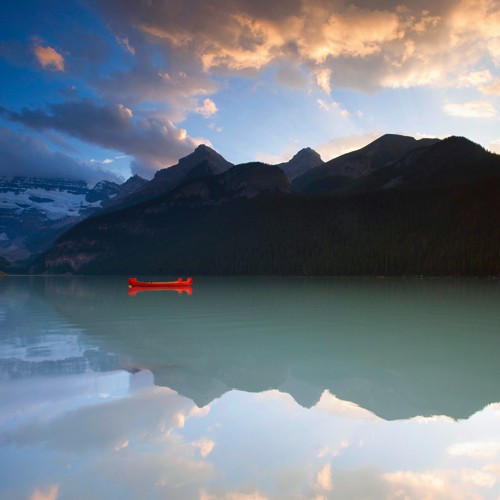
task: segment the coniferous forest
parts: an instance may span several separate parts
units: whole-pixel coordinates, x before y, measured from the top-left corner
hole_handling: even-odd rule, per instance
[[[434,188],[380,190],[360,193],[323,195],[283,194],[236,200],[222,205],[186,208],[170,207],[158,209],[159,199],[85,221],[66,234],[49,254],[38,260],[33,270],[39,271],[99,274],[226,275],[357,275],[500,276],[500,177],[492,176],[463,184]]]

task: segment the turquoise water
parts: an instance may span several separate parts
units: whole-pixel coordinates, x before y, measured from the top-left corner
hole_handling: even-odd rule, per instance
[[[0,280],[0,498],[34,498],[270,499],[335,498],[499,498],[500,486],[500,282],[493,280],[418,279],[195,278],[191,295],[169,291],[146,291],[129,296],[126,278],[62,277],[7,277]]]

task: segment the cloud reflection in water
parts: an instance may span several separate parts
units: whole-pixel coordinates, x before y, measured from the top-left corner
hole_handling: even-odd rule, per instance
[[[88,495],[129,498],[239,498],[258,493],[263,498],[311,498],[324,497],[389,498],[403,491],[406,498],[440,497],[455,498],[494,498],[498,491],[500,448],[498,444],[500,421],[499,404],[490,405],[466,420],[456,421],[448,418],[412,419],[388,422],[355,404],[339,400],[326,390],[315,407],[307,409],[297,404],[290,395],[274,390],[256,394],[232,390],[201,410],[190,400],[167,388],[154,387],[152,373],[145,371],[132,375],[127,372],[65,376],[56,384],[45,378],[44,398],[55,403],[33,410],[32,394],[20,389],[15,412],[2,409],[0,436],[3,476],[23,478],[17,486],[24,494],[55,490],[56,498],[73,498],[83,491]],[[40,490],[41,470],[45,485],[58,485],[57,489]],[[32,454],[32,468],[24,470],[23,459]],[[128,391],[112,393],[128,379]],[[73,399],[83,400],[88,403],[75,406]],[[110,396],[102,398],[103,390]]]
[[[174,499],[431,498],[498,498],[500,483],[500,402],[477,408],[464,419],[432,414],[397,417],[389,407],[386,413],[375,411],[388,401],[408,403],[406,415],[414,408],[427,409],[425,386],[411,378],[422,357],[416,357],[411,367],[398,362],[397,351],[384,350],[408,339],[399,324],[389,328],[398,315],[383,318],[383,345],[362,334],[360,324],[372,335],[371,319],[380,317],[380,306],[395,302],[390,285],[374,292],[350,282],[349,286],[332,287],[332,293],[324,297],[327,285],[307,304],[302,289],[295,295],[288,289],[286,299],[268,288],[252,295],[247,287],[229,286],[221,282],[204,290],[202,285],[193,296],[142,294],[133,298],[106,287],[103,293],[72,280],[57,280],[32,293],[23,304],[37,317],[50,318],[51,332],[33,329],[34,317],[23,319],[15,305],[2,304],[10,326],[17,317],[22,338],[31,353],[28,357],[10,327],[2,330],[2,366],[18,366],[13,361],[25,363],[22,374],[2,370],[0,386],[0,496],[7,498],[77,498],[84,492],[86,497]],[[442,323],[442,286],[434,296],[424,285],[423,293],[398,288],[397,292],[415,309],[428,313],[410,328],[424,332],[413,344],[423,353],[428,345],[435,346],[421,374],[426,384],[442,372],[439,367],[451,337],[460,341],[449,349],[453,369],[463,360],[475,361],[468,351],[470,346],[483,353],[479,339],[495,342],[489,331],[470,339],[458,323],[441,338],[433,336],[432,327]],[[283,309],[291,300],[299,311],[283,317],[288,331],[277,330],[277,343],[257,331],[250,336],[261,317]],[[309,322],[318,311],[330,315],[319,317],[317,325],[328,318],[330,329],[322,336],[316,332],[308,337],[308,344],[301,344],[300,328],[292,329],[301,312]],[[239,312],[230,322],[211,332],[206,321],[221,321],[213,311],[216,304],[220,315],[225,309]],[[448,396],[440,387],[431,396],[451,409],[454,394],[468,395],[467,386]],[[476,365],[462,366],[464,380],[478,385]],[[136,308],[131,331],[122,327],[132,300]],[[463,304],[484,304],[466,287]],[[64,359],[65,331],[71,336],[70,363]],[[40,361],[55,363],[52,374],[39,372]],[[483,356],[484,374],[495,374],[496,366]],[[90,351],[98,353],[93,364],[77,362]],[[286,335],[298,345],[284,346],[278,342]],[[198,309],[198,318],[185,315],[193,303]],[[147,317],[148,333],[140,332],[139,323]],[[358,401],[349,401],[343,394],[363,395]],[[488,323],[493,330],[497,316],[489,316]],[[356,299],[356,307],[349,305],[348,292]],[[255,320],[252,311],[266,312]],[[279,327],[277,318],[266,319]],[[338,310],[329,313],[332,302]],[[344,392],[335,394],[335,384]],[[233,328],[240,324],[243,334]],[[187,397],[192,391],[199,399]],[[253,370],[261,370],[250,379]]]

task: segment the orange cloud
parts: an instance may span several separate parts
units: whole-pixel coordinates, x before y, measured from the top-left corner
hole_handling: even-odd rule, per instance
[[[333,487],[332,475],[331,464],[327,463],[318,473],[316,477],[316,481],[317,487],[321,490],[327,491],[331,491]]]
[[[259,71],[271,65],[277,65],[277,79],[282,83],[305,87],[304,82],[311,81],[327,93],[336,87],[370,91],[382,88],[407,88],[419,86],[442,87],[466,86],[480,90],[491,83],[485,81],[493,66],[500,66],[500,11],[497,0],[450,0],[432,3],[408,0],[403,3],[387,2],[377,8],[365,0],[355,6],[347,2],[320,0],[291,1],[283,9],[280,2],[270,3],[245,0],[230,0],[218,3],[205,3],[187,13],[182,0],[169,0],[168,5],[151,3],[146,0],[125,0],[118,2],[103,0],[113,4],[114,15],[122,17],[127,26],[136,28],[148,39],[179,53],[198,77],[210,75],[214,71],[226,74]],[[294,69],[309,73],[309,80]]]
[[[57,500],[59,493],[59,485],[52,485],[47,488],[38,488],[33,492],[29,498],[31,500]]]
[[[213,39],[203,47],[201,58],[203,66],[206,71],[212,68],[223,67],[233,70],[260,69],[281,54],[281,47],[285,44],[285,39],[279,29],[272,23],[263,20],[253,19],[243,14],[235,14],[230,18],[226,36],[230,35],[225,39]]]
[[[315,77],[316,75],[316,81],[319,87],[320,87],[328,94],[330,94],[331,90],[331,85],[330,81],[331,77],[331,73],[332,73],[330,69],[322,69],[318,71],[317,71]]]
[[[302,41],[302,49],[303,53],[318,63],[324,62],[327,57],[347,56],[352,57],[364,57],[381,52],[383,43],[393,40],[402,38],[403,34],[397,14],[392,12],[363,10],[351,6],[346,13],[335,13],[331,15],[326,23],[321,23],[318,27],[320,34],[319,43],[315,43],[314,38],[307,38]]]
[[[195,112],[207,118],[217,113],[218,109],[214,101],[208,98],[205,98],[202,105],[196,107]]]
[[[489,85],[485,85],[480,87],[480,89],[483,93],[496,95],[500,95],[500,80],[498,80],[493,83]]]
[[[33,50],[38,61],[41,66],[45,69],[50,69],[56,71],[63,72],[65,68],[64,67],[65,61],[62,55],[53,48],[49,46],[45,47],[38,45],[36,45]]]

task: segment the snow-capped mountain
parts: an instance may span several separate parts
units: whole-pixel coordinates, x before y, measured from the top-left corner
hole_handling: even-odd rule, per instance
[[[0,178],[0,209],[3,216],[7,209],[12,215],[21,216],[28,211],[35,210],[44,214],[49,220],[57,220],[67,217],[79,217],[82,213],[90,208],[95,208],[100,206],[104,200],[115,195],[120,185],[106,181],[97,184],[93,189],[89,189],[85,181],[80,181],[61,179],[45,179],[21,177],[9,178]],[[112,187],[111,192],[99,185],[105,182],[105,188]]]
[[[128,194],[146,181],[136,175],[121,185],[108,181],[101,181],[91,188],[82,180],[34,178],[35,177],[0,177],[0,255],[11,262],[24,259],[47,248],[59,235],[70,227],[108,204],[112,200]]]

